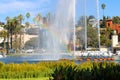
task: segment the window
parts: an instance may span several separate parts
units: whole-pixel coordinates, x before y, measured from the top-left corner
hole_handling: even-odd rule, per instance
[[[110,23],[108,23],[108,26],[110,26]]]

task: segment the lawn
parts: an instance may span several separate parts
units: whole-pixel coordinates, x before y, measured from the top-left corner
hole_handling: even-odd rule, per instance
[[[40,78],[26,78],[20,79],[22,78],[18,79],[0,79],[1,80],[49,80],[49,78],[47,77],[44,77]]]

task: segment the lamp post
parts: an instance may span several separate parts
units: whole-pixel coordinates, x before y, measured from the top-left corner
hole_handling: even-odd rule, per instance
[[[100,51],[100,32],[99,19],[99,0],[96,1],[97,7],[97,20],[98,32],[98,48]]]
[[[84,21],[85,33],[85,50],[87,50],[87,25],[86,22],[87,24],[86,19],[87,21],[86,16],[86,0],[84,0]]]

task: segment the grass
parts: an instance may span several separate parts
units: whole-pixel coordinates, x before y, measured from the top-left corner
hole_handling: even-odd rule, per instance
[[[0,79],[1,80],[49,80],[49,78],[47,77],[43,77],[39,78],[25,78],[21,79],[23,78],[17,79]]]

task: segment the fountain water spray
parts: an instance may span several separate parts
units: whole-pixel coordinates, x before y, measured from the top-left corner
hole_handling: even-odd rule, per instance
[[[40,38],[38,42],[41,42],[39,43],[40,47],[38,48],[41,48],[45,50],[47,54],[58,55],[61,53],[68,53],[69,55],[70,51],[68,47],[68,46],[71,42],[72,46],[71,44],[71,50],[75,52],[75,42],[76,44],[75,39],[76,41],[75,32],[76,32],[75,29],[75,5],[76,7],[75,2],[75,0],[59,0],[56,11],[54,17],[51,17],[54,19],[51,19],[50,23],[51,21],[51,23],[43,27],[41,27],[39,37],[40,35],[39,39]]]

